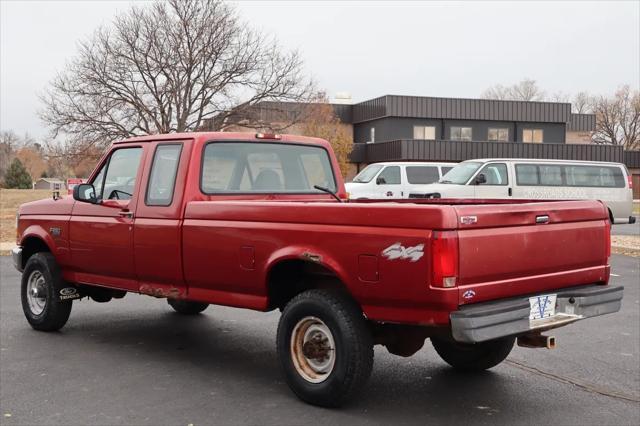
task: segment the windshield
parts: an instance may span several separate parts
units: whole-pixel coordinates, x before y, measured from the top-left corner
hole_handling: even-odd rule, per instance
[[[439,183],[452,184],[457,184],[462,185],[466,184],[473,174],[478,170],[482,163],[476,162],[463,162],[457,165],[443,176]]]
[[[359,183],[366,183],[370,182],[373,178],[380,170],[384,166],[377,164],[373,164],[368,166],[363,170],[354,178],[352,182]]]

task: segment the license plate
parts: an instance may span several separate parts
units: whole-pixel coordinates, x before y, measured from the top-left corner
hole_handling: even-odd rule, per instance
[[[551,294],[549,295],[543,295],[529,298],[530,306],[530,320],[538,320],[554,316],[555,315],[555,311],[557,295],[555,294]]]

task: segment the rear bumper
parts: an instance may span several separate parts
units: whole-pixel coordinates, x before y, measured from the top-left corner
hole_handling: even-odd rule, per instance
[[[20,247],[15,247],[11,250],[12,256],[12,258],[14,266],[18,271],[22,272],[23,271],[22,264],[23,266],[22,259],[22,248]]]
[[[613,220],[613,224],[635,224],[636,222],[636,217],[632,215],[627,218],[628,217],[616,218],[614,216]]]
[[[550,318],[534,321],[529,320],[530,309],[529,298],[535,295],[463,306],[457,311],[450,313],[452,336],[456,341],[464,343],[476,343],[504,337],[524,334],[533,331],[539,331],[559,327],[582,319],[616,312],[620,310],[623,296],[623,286],[588,285],[574,288],[545,292],[545,294],[557,294],[556,315]]]

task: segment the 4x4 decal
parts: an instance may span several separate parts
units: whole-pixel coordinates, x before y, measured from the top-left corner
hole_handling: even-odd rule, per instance
[[[382,255],[383,256],[390,260],[394,260],[401,259],[401,260],[408,259],[412,262],[416,262],[422,257],[424,256],[424,244],[420,244],[412,247],[403,247],[399,241],[383,250]]]

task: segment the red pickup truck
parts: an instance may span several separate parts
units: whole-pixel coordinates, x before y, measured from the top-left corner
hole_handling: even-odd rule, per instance
[[[195,133],[139,137],[112,144],[86,184],[75,186],[73,196],[26,203],[19,208],[17,246],[13,252],[15,266],[23,272],[21,293],[24,312],[33,329],[48,331],[60,329],[68,320],[74,299],[85,297],[104,303],[132,292],[163,298],[180,314],[199,314],[210,304],[266,311],[281,309],[276,346],[286,381],[298,397],[313,404],[336,407],[355,395],[366,381],[372,369],[374,344],[383,344],[391,353],[408,357],[420,349],[428,337],[443,360],[461,370],[486,370],[504,361],[516,341],[526,347],[554,347],[554,338],[541,332],[585,318],[619,311],[624,289],[609,285],[610,228],[606,206],[597,201],[427,200],[348,202],[336,159],[326,140],[289,135],[232,133]]]

